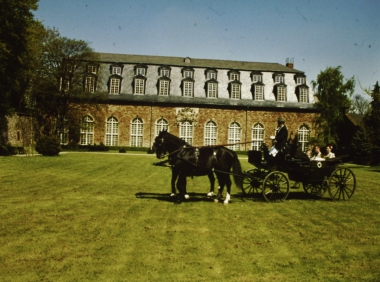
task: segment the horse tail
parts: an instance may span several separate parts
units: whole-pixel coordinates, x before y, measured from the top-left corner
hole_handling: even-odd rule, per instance
[[[232,164],[233,176],[235,184],[240,189],[242,189],[242,168],[240,162],[236,153],[232,151],[234,155],[233,163]]]

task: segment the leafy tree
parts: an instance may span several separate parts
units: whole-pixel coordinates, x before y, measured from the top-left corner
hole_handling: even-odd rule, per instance
[[[7,127],[6,116],[13,111],[23,109],[24,104],[23,96],[28,86],[29,80],[26,74],[30,69],[30,59],[34,56],[29,52],[28,45],[29,27],[36,22],[31,11],[37,9],[37,4],[38,0],[0,0],[0,58],[1,62],[0,67],[0,144],[5,144],[5,139],[3,133],[7,131]]]
[[[87,70],[87,63],[97,61],[96,55],[85,41],[61,37],[57,29],[47,29],[40,54],[37,75],[33,84],[33,88],[31,94],[32,99],[35,104],[35,115],[39,125],[39,135],[53,135],[58,136],[59,134],[67,124],[67,119],[73,120],[69,118],[75,116],[75,111],[81,108],[81,105],[90,103],[100,97],[90,93],[85,93],[83,85],[83,80]]]
[[[365,128],[363,127],[359,127],[358,131],[356,133],[353,137],[350,146],[350,156],[355,163],[362,164],[368,164],[371,159],[372,153],[372,146],[371,142],[370,137]]]
[[[366,99],[361,95],[359,94],[355,94],[357,95],[354,95],[352,100],[351,101],[351,106],[350,111],[358,114],[362,114],[362,115],[366,114],[370,107],[370,101]]]
[[[329,67],[318,75],[316,81],[311,81],[315,92],[316,100],[316,107],[320,110],[321,114],[315,119],[316,136],[319,143],[324,144],[338,144],[339,140],[338,131],[344,119],[343,114],[342,107],[351,105],[349,97],[352,96],[355,86],[355,82],[354,77],[345,80],[341,72],[341,66],[336,67]]]

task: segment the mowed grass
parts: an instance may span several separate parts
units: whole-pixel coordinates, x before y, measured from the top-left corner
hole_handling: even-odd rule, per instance
[[[352,167],[357,179],[357,189],[352,199],[344,202],[333,202],[326,198],[315,200],[309,198],[300,190],[292,190],[285,203],[275,204],[241,198],[239,190],[234,186],[232,192],[232,203],[228,205],[216,204],[204,196],[208,190],[208,177],[188,178],[188,189],[192,196],[190,200],[180,205],[175,205],[168,197],[170,190],[170,168],[151,166],[156,160],[153,155],[70,153],[54,157],[0,157],[0,281],[380,281],[380,168]],[[253,167],[241,156],[241,162],[244,169]]]

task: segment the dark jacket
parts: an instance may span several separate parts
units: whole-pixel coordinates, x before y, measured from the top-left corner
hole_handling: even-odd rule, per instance
[[[288,137],[288,130],[286,126],[284,125],[277,130],[275,138],[276,141],[274,147],[279,151],[284,147],[287,141]]]

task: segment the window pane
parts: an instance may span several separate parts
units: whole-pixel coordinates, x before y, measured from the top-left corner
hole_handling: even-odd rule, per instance
[[[283,101],[287,100],[285,98],[285,87],[279,86],[277,89],[277,100],[279,101]]]
[[[160,80],[160,88],[159,95],[164,96],[168,96],[169,92],[169,81],[165,80]]]
[[[141,119],[137,118],[132,121],[131,130],[131,146],[134,147],[142,147],[143,143],[143,123]]]
[[[118,94],[119,92],[120,79],[114,78],[112,78],[110,82],[110,94]]]
[[[92,117],[88,116],[83,117],[81,125],[80,134],[80,145],[92,145],[93,143],[93,132],[94,126]]]
[[[234,150],[239,150],[240,148],[240,144],[236,144],[236,143],[240,143],[240,135],[241,129],[239,124],[235,122],[231,124],[228,130],[228,143],[232,145],[229,145],[228,147],[229,149]]]
[[[181,122],[180,129],[180,138],[182,139],[191,145],[192,145],[193,133],[193,126],[191,122],[187,121],[182,123]]]
[[[186,97],[190,97],[194,96],[192,94],[193,86],[193,82],[185,81],[184,84],[184,96]]]
[[[217,84],[215,83],[210,83],[206,84],[208,85],[208,97],[212,98],[216,98],[217,96]]]
[[[264,87],[259,85],[255,85],[255,100],[264,100]]]
[[[156,123],[155,130],[155,135],[158,136],[159,132],[164,130],[168,130],[168,122],[163,118],[159,119]]]
[[[85,92],[95,93],[93,92],[95,92],[95,78],[93,77],[86,77],[85,84]]]
[[[252,150],[260,151],[261,150],[261,146],[264,140],[264,126],[258,123],[254,125],[252,129],[252,142],[253,140],[252,146]]]
[[[306,88],[300,88],[299,91],[300,89],[299,98],[299,102],[307,103],[308,101],[308,89]]]
[[[144,94],[144,80],[142,79],[135,79],[135,94]]]
[[[231,84],[231,89],[232,87],[231,92],[232,90],[231,97],[233,99],[240,99],[240,85],[235,83],[236,84]]]
[[[304,152],[308,151],[307,150],[310,134],[310,132],[307,127],[303,125],[303,126],[300,127],[298,131],[298,148],[299,148]]]
[[[216,140],[217,128],[215,123],[211,121],[210,121],[206,124],[205,129],[205,138],[204,143],[206,146],[215,145],[216,145]]]
[[[106,124],[106,136],[105,145],[108,146],[118,146],[118,120],[114,117],[109,117]]]

